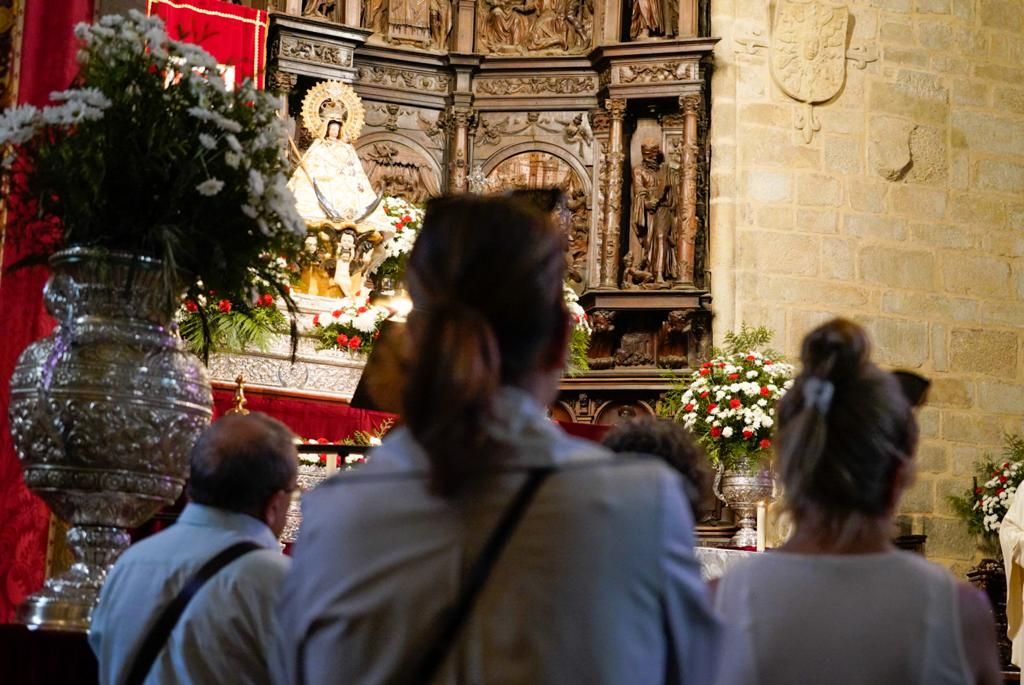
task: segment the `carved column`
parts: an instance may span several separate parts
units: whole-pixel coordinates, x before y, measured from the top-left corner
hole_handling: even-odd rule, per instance
[[[611,289],[617,288],[620,265],[620,241],[623,177],[624,153],[623,128],[626,106],[626,100],[618,98],[610,98],[604,103],[610,117],[610,128],[607,153],[604,160],[607,170],[607,186],[605,194],[605,210],[602,243],[601,277],[600,288]]]
[[[361,18],[362,4],[361,0],[344,0],[342,14],[343,18],[342,23],[354,27],[361,27]]]
[[[677,36],[681,38],[694,37],[698,35],[699,3],[695,0],[679,0],[678,32]]]
[[[454,4],[457,15],[454,30],[456,34],[454,51],[461,53],[472,53],[474,49],[476,2],[476,0],[455,0]]]
[[[449,137],[449,152],[448,191],[452,193],[462,193],[468,190],[467,174],[469,143],[469,129],[476,124],[476,113],[471,109],[453,106],[447,113]]]
[[[683,111],[684,119],[680,184],[678,195],[681,200],[676,248],[679,277],[676,284],[694,284],[695,245],[698,227],[697,206],[697,177],[699,172],[698,133],[698,111],[701,101],[700,94],[692,93],[680,97],[680,104]]]

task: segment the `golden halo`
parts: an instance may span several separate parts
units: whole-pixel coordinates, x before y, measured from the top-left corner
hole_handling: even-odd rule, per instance
[[[302,109],[302,121],[307,130],[317,138],[323,138],[326,132],[328,122],[332,119],[342,119],[340,139],[352,143],[356,141],[364,124],[364,109],[359,97],[349,85],[342,82],[332,80],[319,82],[309,90],[303,100]],[[337,115],[324,117],[323,112],[335,110]]]

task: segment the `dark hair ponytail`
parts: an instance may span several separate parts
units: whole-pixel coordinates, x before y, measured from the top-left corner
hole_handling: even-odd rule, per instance
[[[835,319],[817,328],[805,337],[801,351],[802,371],[779,404],[778,415],[777,455],[788,506],[797,519],[814,510],[835,522],[854,512],[874,516],[885,513],[891,502],[894,473],[901,463],[911,456],[916,446],[917,428],[910,406],[893,375],[875,366],[870,360],[870,345],[865,331],[855,323],[842,319]]]
[[[459,496],[471,483],[481,480],[501,460],[502,448],[490,435],[487,425],[495,419],[493,402],[501,385],[519,383],[535,369],[544,350],[567,319],[560,289],[564,270],[564,240],[542,213],[510,198],[464,196],[430,201],[406,272],[414,307],[408,320],[412,343],[410,375],[403,397],[403,419],[431,461],[431,490],[443,497]]]

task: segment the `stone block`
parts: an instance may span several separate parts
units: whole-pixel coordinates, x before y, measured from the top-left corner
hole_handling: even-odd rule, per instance
[[[739,120],[745,125],[752,124],[783,128],[792,126],[793,116],[792,109],[786,106],[767,103],[753,103],[741,105],[738,111]]]
[[[907,182],[928,183],[936,183],[945,181],[948,175],[948,161],[945,129],[921,125],[915,127],[910,134],[910,147],[912,163],[906,176]]]
[[[944,290],[955,295],[964,295],[991,298],[1000,298],[1009,295],[1012,285],[1010,266],[1007,261],[991,257],[971,256],[953,253],[943,255],[942,270]]]
[[[950,199],[950,218],[956,222],[978,225],[998,225],[1004,222],[1007,211],[1004,199],[998,196],[974,192],[965,192],[952,195]]]
[[[949,498],[955,496],[961,496],[972,487],[973,480],[965,478],[941,478],[936,480],[934,484],[935,492],[935,513],[939,515],[948,516],[955,516],[956,514],[949,501]]]
[[[925,14],[950,14],[950,0],[916,0],[915,6],[918,13]],[[955,0],[958,2],[961,0]]]
[[[956,559],[964,561],[972,561],[978,546],[978,542],[967,529],[967,525],[957,518],[940,518],[936,516],[931,516],[924,519],[925,527],[925,533],[928,538],[925,551],[929,558],[934,557],[940,557],[944,559]]]
[[[837,212],[829,209],[821,210],[805,209],[801,208],[796,211],[796,221],[794,228],[798,231],[823,234],[834,234],[838,233],[838,220],[839,216]]]
[[[893,181],[903,178],[912,164],[910,144],[911,133],[916,126],[913,120],[893,117],[876,116],[871,118],[869,129],[868,160],[870,169],[886,180]]]
[[[897,45],[910,45],[914,44],[915,40],[912,24],[906,21],[885,21],[881,23],[880,32],[880,38],[883,43],[889,43]]]
[[[1018,85],[1024,81],[1024,68],[994,64],[975,64],[974,69],[975,77],[1003,82],[1013,85]]]
[[[932,379],[932,383],[929,389],[927,401],[930,406],[956,408],[970,408],[974,403],[974,385],[972,381],[954,377],[944,376],[939,376]]]
[[[916,465],[919,472],[933,474],[946,472],[949,468],[949,458],[947,448],[942,444],[929,441],[920,445],[916,455]]]
[[[794,209],[790,206],[781,205],[783,206],[773,206],[759,207],[756,212],[756,226],[759,228],[781,230],[793,230],[796,225],[794,221]]]
[[[950,447],[951,474],[955,476],[964,476],[973,477],[977,471],[976,465],[982,461],[986,461],[992,452],[992,448],[963,444],[955,444]]]
[[[752,201],[767,203],[779,203],[791,201],[793,191],[791,174],[777,171],[761,170],[750,170],[745,173],[745,192],[748,199]]]
[[[899,13],[908,14],[913,11],[913,0],[870,0],[870,5],[880,9],[888,13]]]
[[[777,129],[760,126],[744,126],[741,130],[742,135],[741,144],[743,151],[744,162],[752,166],[765,167],[783,167],[795,169],[819,168],[821,154],[818,149],[796,142],[793,135],[799,135],[791,129],[791,123],[787,129]]]
[[[993,107],[998,110],[1009,113],[1024,114],[1024,89],[1011,87],[997,86],[993,92]]]
[[[821,267],[821,277],[850,281],[854,280],[856,273],[855,249],[852,245],[852,241],[838,238],[824,238],[822,242]]]
[[[994,301],[985,301],[980,304],[979,323],[986,324],[1008,326],[1019,326],[1024,319],[1024,302]]]
[[[898,214],[909,215],[919,219],[929,218],[939,219],[944,216],[946,209],[947,193],[943,190],[903,184],[895,186],[890,194],[894,211]]]
[[[826,135],[823,146],[825,170],[835,173],[849,174],[860,173],[863,167],[863,158],[864,154],[862,141],[853,137],[834,135]]]
[[[917,417],[921,439],[938,439],[940,432],[940,410],[925,406],[917,411]]]
[[[887,208],[887,194],[890,188],[890,184],[878,179],[862,177],[846,178],[846,190],[847,204],[855,211],[876,214],[885,212]]]
[[[874,359],[882,364],[907,368],[921,368],[929,356],[929,343],[928,324],[920,321],[881,317],[863,317],[862,322],[868,331],[874,346]]]
[[[886,313],[935,321],[953,320],[959,322],[976,320],[979,306],[976,300],[964,298],[953,298],[948,296],[899,290],[893,290],[882,293],[882,311]]]
[[[981,24],[987,27],[1005,31],[1020,32],[1024,31],[1024,13],[1022,13],[1019,0],[980,0],[978,8]]]
[[[980,235],[972,226],[963,224],[944,224],[926,223],[922,224],[912,224],[910,228],[911,234],[911,240],[915,245],[947,248],[973,250],[981,247],[982,243]]]
[[[864,238],[899,241],[905,240],[907,236],[906,220],[890,216],[855,214],[845,214],[844,219],[844,234]]]
[[[979,381],[978,386],[978,406],[982,411],[1010,414],[1020,414],[1024,408],[1024,384],[1014,384],[991,381]]]
[[[779,276],[763,276],[758,279],[757,291],[760,298],[774,301],[780,303],[814,306],[826,302],[842,311],[861,308],[869,302],[869,293],[866,289],[855,285],[817,279],[795,278]]]
[[[787,312],[787,332],[785,342],[785,353],[792,358],[798,358],[803,338],[816,327],[840,315],[840,311],[804,310],[790,308]]]
[[[931,347],[932,366],[933,370],[940,372],[944,372],[949,370],[948,328],[945,324],[932,323],[931,328],[931,337],[930,341]]]
[[[992,32],[984,29],[978,28],[971,24],[962,24],[956,28],[961,53],[968,55],[982,55],[988,53],[990,45],[989,37]]]
[[[972,62],[967,58],[952,54],[946,53],[939,53],[931,55],[931,70],[945,74],[953,74],[955,75],[971,73]]]
[[[840,206],[842,197],[842,186],[839,180],[835,177],[819,174],[804,173],[797,176],[797,202],[802,205],[821,206]]]
[[[822,129],[831,134],[862,135],[865,130],[864,114],[862,109],[855,110],[847,110],[828,108],[821,108],[816,110],[815,114],[822,124]]]
[[[992,60],[1018,66],[1024,65],[1024,46],[1019,35],[1003,32],[992,32],[990,36],[990,48],[989,55]]]
[[[882,81],[874,81],[869,88],[869,106],[872,111],[884,114],[905,117],[916,122],[945,125],[949,115],[948,92],[943,88],[933,89],[923,80],[894,83]]]
[[[1006,377],[1014,377],[1017,371],[1018,351],[1017,335],[1013,332],[972,328],[956,328],[951,331],[949,348],[950,356],[950,367],[953,371],[978,373]]]
[[[890,44],[883,47],[882,57],[885,64],[918,69],[929,69],[931,58],[930,52],[922,48],[909,48],[905,46],[908,44]]]
[[[970,78],[959,78],[952,81],[951,98],[954,105],[964,105],[973,107],[984,106],[988,103],[989,95],[991,91],[991,86],[985,82]]]
[[[943,410],[941,420],[942,438],[951,442],[959,442],[968,443],[980,446],[988,446],[990,451],[996,449],[1002,440],[1003,433],[1001,416],[990,414],[984,414],[977,411],[965,411]]]
[[[862,249],[859,262],[861,278],[866,282],[899,288],[915,289],[929,291],[934,289],[935,279],[935,269],[934,256],[931,252],[879,246],[870,246]]]
[[[919,513],[932,513],[934,509],[935,494],[934,481],[928,478],[919,478],[903,494],[899,507],[899,511],[904,514]]]
[[[742,231],[737,238],[739,267],[756,270],[762,273],[777,273],[810,276],[815,275],[818,270],[819,252],[818,239],[813,236],[789,233],[762,231]]]
[[[957,110],[951,114],[951,125],[953,129],[953,135],[964,140],[966,145],[972,153],[985,152],[1002,155],[1024,155],[1024,119],[996,115],[992,113],[967,110]]]
[[[1024,186],[1024,163],[998,159],[981,159],[977,164],[974,175],[973,185],[979,189],[1007,193],[1018,194]]]
[[[1024,235],[1017,233],[1005,233],[1003,234],[986,234],[983,239],[982,248],[984,251],[995,256],[1000,256],[1013,258],[1024,257]],[[1018,275],[1018,293],[1021,293],[1021,287],[1024,282]]]
[[[927,49],[939,51],[952,51],[958,48],[956,36],[951,25],[945,22],[921,19],[916,23],[916,30],[918,43]]]

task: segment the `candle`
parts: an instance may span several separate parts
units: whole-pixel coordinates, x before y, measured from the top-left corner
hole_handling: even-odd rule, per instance
[[[337,472],[338,468],[338,461],[339,455],[334,453],[329,453],[327,456],[327,461],[326,465],[327,477],[329,478]]]
[[[761,552],[765,551],[766,543],[766,506],[764,502],[759,502],[757,506],[756,544],[756,548],[757,552]]]

